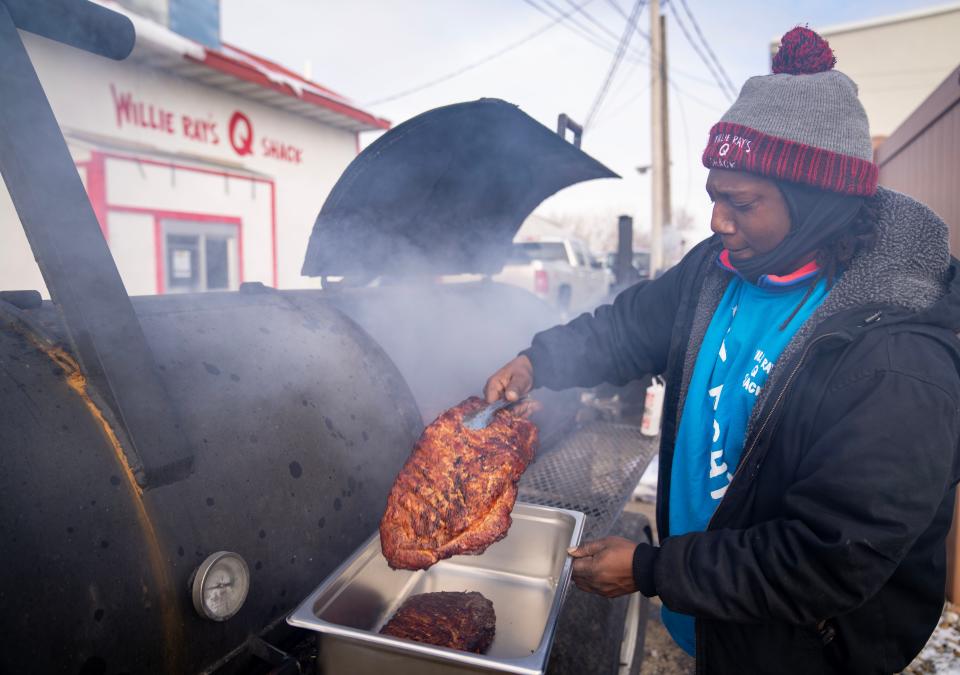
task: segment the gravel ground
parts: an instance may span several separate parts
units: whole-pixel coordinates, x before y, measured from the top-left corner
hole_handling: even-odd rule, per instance
[[[653,598],[650,603],[650,614],[648,620],[644,645],[645,656],[641,669],[641,675],[692,675],[695,671],[695,661],[675,644],[660,620],[661,603],[659,598]],[[653,501],[631,501],[626,506],[626,510],[642,513],[648,518],[654,531],[654,536],[656,541],[655,507]]]
[[[939,625],[924,648],[914,661],[904,672],[908,675],[934,674],[941,675],[960,675],[960,607],[947,602],[944,609]]]
[[[644,649],[645,654],[641,669],[641,675],[693,675],[695,671],[695,661],[675,644],[660,620],[660,612],[661,604],[658,599],[654,599],[650,605],[651,613],[648,619]]]

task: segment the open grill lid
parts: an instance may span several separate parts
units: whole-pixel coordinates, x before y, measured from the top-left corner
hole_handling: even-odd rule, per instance
[[[352,161],[329,194],[315,223],[301,273],[308,276],[332,275],[365,278],[381,275],[496,273],[509,255],[512,240],[524,220],[545,198],[576,182],[619,176],[509,103],[494,98],[436,108],[407,121],[381,136]]]

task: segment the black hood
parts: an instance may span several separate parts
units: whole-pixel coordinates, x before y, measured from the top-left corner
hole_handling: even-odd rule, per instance
[[[496,273],[508,257],[512,239],[524,220],[543,200],[566,186],[595,178],[618,177],[613,172],[511,104],[494,98],[433,109],[401,124],[370,145],[347,167],[325,202],[313,228],[301,273],[308,276],[338,275],[367,278],[375,275]]]

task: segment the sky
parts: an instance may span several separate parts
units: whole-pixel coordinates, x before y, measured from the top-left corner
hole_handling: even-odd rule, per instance
[[[619,41],[636,0],[269,0],[221,0],[221,33],[224,41],[270,58],[334,90],[394,124],[438,106],[490,96],[510,101],[546,126],[555,128],[558,113],[584,123],[611,69]],[[615,229],[617,214],[633,214],[638,231],[650,228],[650,175],[635,170],[651,162],[649,43],[634,32],[590,128],[584,134],[582,148],[622,176],[622,180],[600,180],[573,186],[542,203],[536,212],[555,220],[591,220],[601,228]],[[944,3],[934,0],[807,0],[802,2],[686,0],[686,6],[737,91],[749,76],[769,73],[769,43],[797,24],[815,28],[889,15]],[[667,20],[668,65],[670,70],[669,109],[672,205],[692,215],[697,240],[709,234],[710,204],[703,189],[706,173],[699,160],[708,131],[731,103],[681,32],[676,14],[693,36],[694,26],[679,0],[661,9]],[[636,25],[649,34],[650,14],[645,5]],[[461,71],[433,86],[421,86]],[[569,12],[569,19],[555,21],[556,15]],[[366,133],[363,142],[370,143],[376,136]]]

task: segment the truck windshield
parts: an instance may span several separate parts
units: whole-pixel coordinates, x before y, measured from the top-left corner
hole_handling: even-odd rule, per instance
[[[511,258],[511,262],[520,263],[536,260],[566,260],[567,256],[564,244],[560,242],[523,242],[513,244]]]

